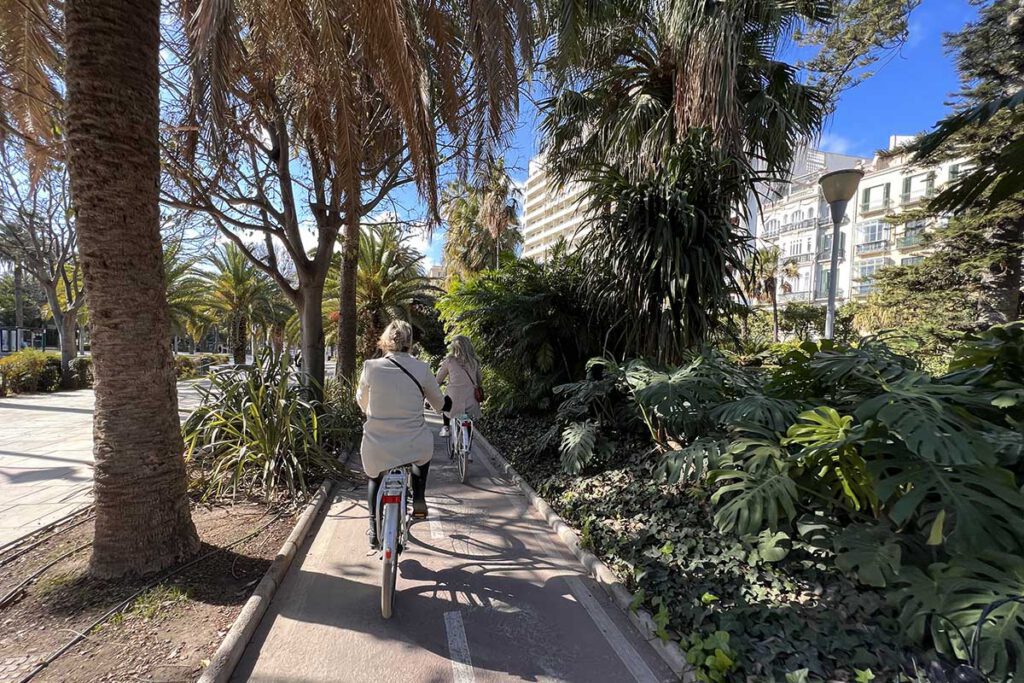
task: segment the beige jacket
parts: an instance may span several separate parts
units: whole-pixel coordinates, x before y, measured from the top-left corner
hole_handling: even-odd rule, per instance
[[[424,397],[437,412],[443,407],[443,395],[428,365],[406,353],[396,353],[384,358],[365,360],[356,395],[357,403],[366,415],[361,446],[361,457],[364,470],[368,476],[375,477],[389,469],[407,464],[424,464],[430,460],[433,452],[433,434],[425,422],[423,403]],[[423,395],[412,379],[390,361],[390,356],[419,381]]]
[[[451,416],[458,417],[464,414],[473,419],[479,418],[481,414],[479,403],[475,399],[474,391],[476,386],[481,386],[482,380],[479,368],[474,372],[469,371],[457,360],[448,355],[441,363],[436,378],[439,385],[447,381],[446,393],[452,400]]]

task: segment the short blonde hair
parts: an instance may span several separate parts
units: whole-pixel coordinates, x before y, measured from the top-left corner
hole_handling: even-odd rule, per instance
[[[413,341],[413,330],[411,324],[402,320],[393,320],[385,329],[381,335],[378,342],[378,346],[383,352],[388,353],[399,351],[407,351],[411,348]]]

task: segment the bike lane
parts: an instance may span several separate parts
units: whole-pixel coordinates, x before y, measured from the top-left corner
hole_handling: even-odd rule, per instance
[[[437,436],[428,486],[431,519],[414,523],[410,531],[410,547],[401,555],[393,618],[380,618],[380,559],[367,551],[365,486],[351,491],[336,490],[331,505],[305,543],[246,650],[232,680],[282,683],[415,681],[467,683],[497,681],[670,681],[676,678],[596,584],[584,575],[575,559],[511,482],[498,475],[486,457],[476,454],[467,484],[459,484],[457,468],[449,462],[442,442]]]

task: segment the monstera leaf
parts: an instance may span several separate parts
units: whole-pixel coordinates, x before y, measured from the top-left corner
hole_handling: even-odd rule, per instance
[[[854,425],[852,416],[841,416],[834,408],[823,406],[798,415],[799,422],[790,427],[782,444],[802,446],[798,459],[814,473],[815,483],[823,483],[837,498],[858,511],[867,506],[877,512],[877,499],[872,478],[868,472],[866,463],[859,450],[866,438],[865,426]]]
[[[1018,556],[998,553],[986,553],[976,557],[959,557],[948,563],[933,564],[924,571],[912,567],[904,569],[895,581],[891,599],[899,608],[899,617],[908,636],[920,642],[929,635],[938,651],[962,659],[973,658],[973,664],[988,674],[992,680],[1024,680],[1024,605],[1012,598],[1024,594],[1024,560]],[[976,652],[971,652],[969,643],[963,641],[951,626],[955,625],[966,638],[970,638],[986,609],[990,610],[981,628]]]
[[[976,428],[969,412],[972,402],[979,401],[977,409],[986,408],[988,402],[977,398],[977,392],[970,387],[927,383],[923,376],[914,376],[889,385],[889,391],[861,403],[854,414],[862,422],[875,420],[885,426],[892,435],[900,439],[912,453],[928,461],[942,465],[958,465],[995,464],[996,458],[992,447]]]
[[[888,508],[888,516],[897,526],[902,526],[927,508],[943,512],[942,527],[948,522],[950,528],[929,529],[929,537],[941,532],[950,548],[964,552],[994,548],[1014,550],[1024,541],[1024,495],[1015,487],[1013,473],[1000,468],[981,466],[946,468],[927,461],[905,459],[872,463],[878,481],[876,490],[879,498]]]
[[[782,464],[778,467],[768,467],[753,472],[742,470],[717,470],[710,473],[709,480],[726,483],[717,490],[712,498],[712,503],[721,504],[715,515],[715,524],[724,532],[734,531],[741,535],[758,533],[766,528],[777,529],[780,518],[790,520],[795,517],[798,494],[795,482],[788,475],[788,464]]]
[[[657,475],[663,478],[670,484],[675,484],[681,479],[693,482],[701,482],[709,471],[721,467],[729,444],[729,440],[724,440],[702,437],[680,450],[669,451],[665,453],[656,471]]]
[[[882,526],[853,525],[844,529],[834,537],[833,542],[836,555],[836,565],[842,570],[855,575],[864,584],[883,588],[891,578],[899,572],[901,563],[901,549],[891,530]]]
[[[561,458],[561,463],[566,472],[577,475],[589,461],[593,458],[598,437],[598,425],[595,421],[573,422],[563,430],[560,448]]]
[[[729,426],[738,423],[750,423],[760,425],[777,432],[784,433],[795,421],[803,406],[800,402],[785,399],[768,397],[761,394],[753,394],[719,405],[711,411],[710,416],[716,423]]]

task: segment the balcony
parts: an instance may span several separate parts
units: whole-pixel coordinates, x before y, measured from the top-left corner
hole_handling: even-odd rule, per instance
[[[910,205],[918,203],[924,200],[929,199],[935,195],[935,190],[932,186],[924,190],[920,190],[901,194],[901,204],[906,205]]]
[[[783,258],[783,263],[788,263],[803,264],[812,262],[814,260],[815,254],[811,252],[785,256]]]
[[[778,294],[778,302],[805,301],[811,301],[811,290],[805,290],[803,291],[782,292]]]
[[[873,283],[863,283],[854,286],[852,290],[855,296],[865,296],[873,291],[874,287]]]
[[[884,252],[889,249],[889,240],[885,239],[881,240],[877,240],[856,245],[856,253],[858,256]]]
[[[923,235],[919,233],[905,235],[897,239],[896,244],[897,248],[903,250],[909,250],[921,247],[924,242]]]
[[[815,219],[806,219],[782,225],[779,232],[783,234],[788,233],[811,229],[815,227],[816,223]]]
[[[833,223],[831,217],[825,216],[827,217],[821,217],[816,220],[818,228],[826,228],[830,229],[833,228]],[[849,217],[844,215],[840,225],[845,225],[849,223]]]
[[[831,261],[831,248],[829,245],[828,247],[824,247],[818,251],[817,256],[818,261]],[[845,256],[844,251],[841,246],[838,256],[839,263],[845,261]]]
[[[891,206],[891,201],[888,199],[880,201],[868,202],[862,202],[860,205],[860,214],[865,215],[872,214],[888,210]]]
[[[824,288],[819,290],[815,292],[815,300],[828,300],[828,289]],[[836,298],[837,301],[844,299],[844,291],[842,287],[838,288],[837,287]]]

